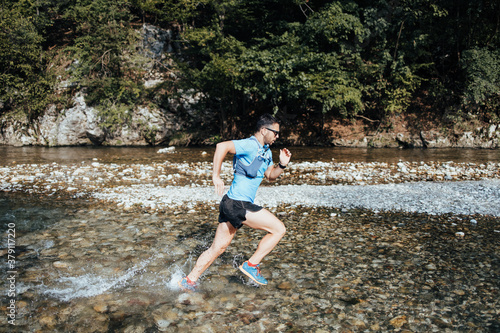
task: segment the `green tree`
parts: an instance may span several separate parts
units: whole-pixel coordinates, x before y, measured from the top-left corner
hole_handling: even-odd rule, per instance
[[[235,17],[235,13],[251,12],[247,5],[240,2],[234,2],[232,7],[224,7],[224,16],[219,9],[213,10],[214,14],[213,19],[209,25],[186,31],[183,36],[191,43],[191,54],[195,55],[196,59],[188,58],[194,65],[189,76],[190,83],[204,93],[204,105],[218,111],[222,119],[244,117],[255,109],[275,113],[281,109],[286,109],[293,113],[299,114],[303,111],[322,114],[328,113],[348,118],[354,116],[363,109],[362,92],[356,73],[358,67],[363,65],[359,58],[357,50],[365,32],[360,22],[350,13],[343,9],[339,2],[325,8],[317,13],[309,12],[310,18],[305,16],[298,5],[294,8],[303,22],[287,22],[282,12],[290,12],[289,5],[279,1],[272,2],[252,1],[254,8],[264,7],[270,10],[265,17],[274,17],[275,21],[265,22],[259,17]],[[263,23],[258,27],[265,27],[270,30],[259,31],[253,36],[247,36],[241,30],[241,26],[248,27],[257,22]],[[231,126],[222,122],[223,136]],[[355,10],[356,6],[350,2],[347,10]],[[237,36],[251,38],[239,40]]]
[[[32,6],[23,7],[23,3],[4,2],[0,8],[0,114],[11,111],[18,114],[25,115],[30,119],[39,115],[45,108],[48,103],[53,92],[54,78],[46,68],[47,62],[42,46],[45,37],[39,31],[43,31],[48,23]]]
[[[483,110],[486,120],[492,120],[496,121],[500,120],[500,52],[497,50],[490,50],[487,48],[475,48],[463,52],[461,64],[466,77],[463,102],[466,111],[477,114],[479,110]]]

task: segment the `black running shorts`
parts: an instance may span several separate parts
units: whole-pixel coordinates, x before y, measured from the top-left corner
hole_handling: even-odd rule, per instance
[[[231,199],[225,194],[220,203],[219,210],[220,214],[218,219],[220,223],[230,222],[232,226],[238,229],[242,227],[242,222],[246,220],[246,212],[248,211],[255,212],[259,211],[263,208],[250,202],[234,200]]]

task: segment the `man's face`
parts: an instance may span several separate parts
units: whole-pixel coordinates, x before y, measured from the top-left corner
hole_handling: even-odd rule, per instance
[[[272,145],[276,140],[279,136],[279,125],[280,124],[276,123],[275,124],[268,126],[264,127],[263,130],[264,144],[267,144]]]

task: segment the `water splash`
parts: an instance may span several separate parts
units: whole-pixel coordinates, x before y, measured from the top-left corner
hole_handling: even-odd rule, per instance
[[[126,287],[130,284],[133,277],[144,271],[146,266],[153,260],[155,256],[154,256],[128,269],[124,274],[113,276],[108,278],[95,274],[91,273],[79,276],[69,277],[60,277],[55,281],[57,285],[61,285],[64,287],[57,287],[43,290],[42,293],[64,301],[69,301],[78,298],[87,298],[99,295],[114,289]]]
[[[166,286],[171,290],[179,290],[178,282],[184,277],[186,276],[186,275],[182,269],[181,267],[177,266],[171,276],[169,280],[167,281]]]
[[[142,288],[147,287],[147,289],[154,290],[154,294],[163,290],[179,291],[178,283],[186,274],[187,268],[191,265],[192,261],[191,257],[184,261],[182,265],[175,263],[166,267],[162,272],[153,272],[147,269],[147,266],[157,259],[162,259],[161,254],[157,254],[130,268],[121,275],[115,275],[111,277],[104,277],[97,273],[90,273],[78,276],[60,277],[54,281],[57,287],[44,289],[41,293],[67,302],[73,299],[82,298],[88,298],[96,296],[119,289],[132,288]]]

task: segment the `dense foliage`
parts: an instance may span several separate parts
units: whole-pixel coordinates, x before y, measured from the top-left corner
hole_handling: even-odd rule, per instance
[[[0,113],[26,114],[30,118],[38,116],[48,104],[64,100],[59,85],[62,77],[72,80],[70,86],[86,93],[88,103],[98,106],[108,127],[127,119],[127,110],[140,104],[151,103],[162,106],[177,93],[189,91],[199,94],[199,114],[209,112],[220,118],[221,135],[229,135],[236,122],[262,112],[274,112],[284,119],[322,119],[326,116],[347,119],[359,117],[379,122],[399,114],[430,113],[434,119],[455,121],[460,118],[475,118],[485,121],[498,121],[500,116],[500,2],[493,0],[374,0],[368,1],[242,0],[29,0],[11,1],[3,0],[0,9]],[[153,88],[144,87],[145,69],[137,55],[138,31],[144,22],[176,31],[178,48],[156,70],[176,72],[175,80]]]

